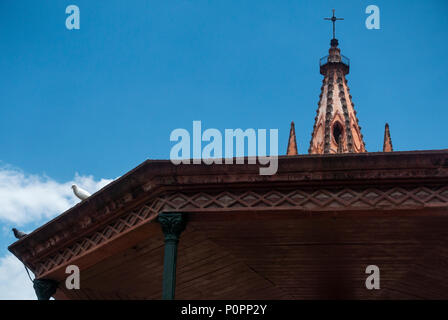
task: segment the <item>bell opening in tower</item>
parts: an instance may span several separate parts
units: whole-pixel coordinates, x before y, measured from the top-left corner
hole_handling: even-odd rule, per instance
[[[333,136],[335,141],[337,145],[339,145],[341,138],[343,130],[342,125],[338,122],[336,122],[333,127]]]

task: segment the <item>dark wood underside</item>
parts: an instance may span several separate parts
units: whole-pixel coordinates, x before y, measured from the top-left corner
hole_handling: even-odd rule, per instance
[[[444,275],[448,265],[448,216],[406,215],[402,216],[374,215],[354,217],[342,214],[336,216],[329,214],[310,217],[290,214],[276,215],[276,219],[262,214],[249,213],[238,218],[213,219],[209,214],[190,214],[190,221],[179,242],[176,299],[391,299],[414,299],[423,298],[448,299],[448,278]],[[81,290],[58,292],[58,298],[83,299],[161,299],[163,260],[163,235],[153,232],[151,237],[82,271],[81,280]],[[381,290],[367,290],[365,286],[365,270],[368,265],[378,265],[381,273]]]

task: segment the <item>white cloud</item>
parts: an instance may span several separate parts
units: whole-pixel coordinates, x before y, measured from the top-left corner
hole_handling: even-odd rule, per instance
[[[44,222],[60,214],[80,201],[73,193],[71,185],[76,184],[92,193],[102,188],[114,179],[104,179],[96,180],[91,176],[79,176],[77,173],[71,181],[60,183],[46,176],[27,174],[16,168],[2,166],[0,170],[0,221],[1,225],[0,244],[11,243],[12,236],[10,226],[21,226],[27,228],[22,231],[29,233],[27,229],[39,226]],[[12,254],[8,253],[0,257],[0,300],[7,299],[36,299],[32,283],[28,276],[22,263]]]
[[[6,254],[5,256],[0,258],[0,300],[36,300],[36,296],[33,288],[33,284],[29,278],[22,263],[15,257],[11,254]]]
[[[91,176],[80,176],[76,174],[73,180],[63,183],[59,183],[48,177],[44,176],[26,174],[20,170],[13,168],[5,167],[7,168],[0,168],[0,221],[13,223],[19,226],[30,222],[34,222],[51,218],[65,211],[79,201],[73,194],[71,187],[73,182],[92,193],[100,189],[112,181],[112,179],[104,179],[96,180]]]

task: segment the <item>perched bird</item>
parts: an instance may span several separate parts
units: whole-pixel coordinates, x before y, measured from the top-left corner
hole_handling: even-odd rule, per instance
[[[26,236],[27,234],[23,232],[18,230],[19,229],[13,228],[12,229],[12,230],[14,234],[14,236],[18,239],[20,239]]]
[[[85,190],[81,188],[76,185],[72,185],[72,188],[74,193],[79,199],[84,200],[88,198],[91,194]]]

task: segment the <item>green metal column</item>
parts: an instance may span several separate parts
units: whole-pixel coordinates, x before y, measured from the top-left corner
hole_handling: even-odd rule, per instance
[[[57,289],[58,285],[59,284],[55,281],[47,279],[37,279],[33,280],[33,287],[37,296],[38,300],[48,300],[53,296]]]
[[[162,299],[167,300],[173,300],[175,295],[176,279],[177,247],[180,235],[185,228],[186,222],[186,216],[180,213],[161,213],[158,217],[158,221],[160,222],[165,238],[164,268],[163,275],[163,284]]]

